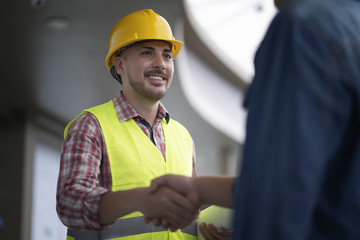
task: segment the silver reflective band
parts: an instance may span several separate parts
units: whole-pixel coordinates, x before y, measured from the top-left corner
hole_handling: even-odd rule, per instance
[[[139,234],[157,232],[168,231],[162,227],[157,227],[152,224],[148,224],[144,223],[144,217],[142,216],[140,217],[135,217],[123,219],[119,219],[109,228],[104,230],[98,231],[82,230],[68,229],[67,235],[72,237],[76,240],[99,240],[116,238],[135,235]],[[197,231],[196,224],[195,222],[181,230],[181,232],[185,233],[190,235],[197,236]]]

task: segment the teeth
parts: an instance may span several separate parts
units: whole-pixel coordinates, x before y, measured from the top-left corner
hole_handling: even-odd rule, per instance
[[[159,76],[150,75],[152,76],[148,76],[148,78],[158,79],[159,80],[163,80],[163,78]]]

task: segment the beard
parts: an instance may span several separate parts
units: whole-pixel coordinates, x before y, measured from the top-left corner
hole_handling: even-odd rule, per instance
[[[170,87],[166,87],[166,86],[160,89],[152,89],[148,87],[145,86],[144,82],[140,82],[140,83],[133,80],[131,76],[129,76],[129,82],[134,91],[145,98],[150,100],[153,101],[158,101],[163,98],[166,94],[169,88]]]

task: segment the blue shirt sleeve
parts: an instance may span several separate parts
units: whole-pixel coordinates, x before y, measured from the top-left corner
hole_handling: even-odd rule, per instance
[[[301,18],[294,17],[288,12],[284,11],[275,17],[257,53],[255,60],[255,70],[256,74],[247,96],[246,105],[249,111],[247,123],[247,137],[244,148],[243,162],[239,179],[235,192],[236,203],[235,230],[234,239],[250,239],[254,240],[273,239],[303,239],[306,232],[324,175],[327,165],[332,159],[341,142],[351,110],[351,100],[348,96],[343,82],[339,80],[343,74],[336,49],[317,25]]]

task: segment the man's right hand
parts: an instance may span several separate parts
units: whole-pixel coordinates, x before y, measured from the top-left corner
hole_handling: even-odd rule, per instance
[[[195,186],[193,180],[193,178],[180,175],[171,174],[167,174],[167,175],[162,176],[152,180],[150,188],[150,192],[155,192],[159,187],[164,186],[168,187],[187,197],[192,203],[200,208],[202,203]]]
[[[149,189],[150,193],[154,194],[160,189],[165,187],[170,188],[175,191],[187,198],[197,209],[196,216],[200,213],[199,209],[201,206],[201,202],[194,184],[191,177],[188,177],[180,175],[169,174],[157,178],[153,180]],[[180,228],[173,224],[169,219],[165,218],[153,218],[145,215],[145,222],[148,223],[152,222],[155,226],[162,226],[168,228],[172,231],[175,231]],[[182,227],[184,227],[194,221],[196,218],[190,221],[187,219],[183,219],[182,223],[186,222],[186,225]]]
[[[175,190],[166,186],[162,182],[162,184],[155,186],[157,187],[151,187],[145,191],[145,196],[142,202],[140,211],[144,214],[146,218],[148,223],[152,220],[155,225],[161,225],[168,228],[173,231],[184,227],[188,225],[192,222],[197,219],[199,211],[199,207],[182,194]]]

